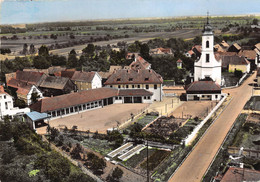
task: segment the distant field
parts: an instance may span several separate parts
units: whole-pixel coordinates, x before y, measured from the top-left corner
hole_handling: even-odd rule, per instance
[[[14,34],[18,36],[19,40],[1,40],[1,48],[10,48],[17,56],[22,49],[24,44],[34,44],[36,48],[40,47],[42,44],[49,45],[61,44],[76,41],[95,42],[99,45],[115,44],[120,41],[134,42],[135,40],[139,40],[145,42],[150,39],[159,37],[167,39],[172,37],[181,38],[188,40],[192,40],[196,35],[201,35],[201,31],[206,20],[206,17],[179,17],[175,18],[161,18],[133,19],[111,20],[80,21],[70,22],[60,22],[46,23],[19,25],[13,25],[13,28],[22,28],[26,27],[25,32]],[[216,33],[223,28],[230,25],[247,26],[252,22],[253,18],[260,18],[255,16],[238,16],[230,17],[232,16],[224,17],[211,17],[210,21]],[[0,33],[0,37],[4,36],[8,38],[12,37],[14,33],[5,33],[3,24],[1,27],[3,33]],[[50,34],[58,35],[56,40],[50,38]],[[104,39],[105,37],[110,40],[99,42],[98,39]],[[76,37],[73,39],[69,38],[72,33]],[[233,34],[225,34],[229,36]]]

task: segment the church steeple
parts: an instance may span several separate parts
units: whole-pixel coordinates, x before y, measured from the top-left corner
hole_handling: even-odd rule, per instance
[[[207,17],[206,24],[204,24],[204,26],[203,33],[206,34],[213,34],[212,27],[209,22],[209,12],[207,12]]]

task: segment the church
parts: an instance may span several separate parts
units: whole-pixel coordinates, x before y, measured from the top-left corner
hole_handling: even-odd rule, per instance
[[[218,84],[221,85],[221,59],[217,57],[215,57],[214,50],[214,36],[212,28],[211,24],[210,26],[208,15],[207,17],[207,21],[204,27],[202,38],[202,42],[201,55],[199,60],[194,63],[194,81],[207,80],[212,80]]]
[[[204,26],[202,38],[201,56],[194,64],[194,82],[190,84],[185,87],[186,93],[186,97],[187,101],[190,100],[221,100],[221,89],[220,85],[222,85],[221,70],[221,66],[222,62],[221,59],[214,54],[214,36],[211,24],[210,26],[208,15],[207,17],[207,21]]]

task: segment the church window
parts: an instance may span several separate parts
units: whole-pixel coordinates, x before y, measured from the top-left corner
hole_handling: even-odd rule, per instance
[[[206,54],[206,61],[208,64],[210,56],[209,54]]]
[[[209,48],[209,41],[206,41],[206,48]]]

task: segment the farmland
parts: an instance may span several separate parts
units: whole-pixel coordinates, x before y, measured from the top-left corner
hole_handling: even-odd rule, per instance
[[[81,51],[87,43],[94,43],[100,46],[106,46],[107,44],[114,45],[121,41],[124,41],[128,43],[132,43],[136,40],[142,42],[146,42],[150,39],[159,37],[167,39],[175,37],[190,40],[201,33],[202,28],[205,22],[205,17],[178,17],[180,18],[143,19],[113,20],[91,21],[69,22],[58,22],[34,24],[27,24],[23,27],[19,28],[15,28],[2,25],[1,28],[1,48],[10,48],[13,55],[19,55],[22,49],[24,44],[33,44],[37,49],[43,44],[49,46],[53,49],[63,49],[69,46],[69,50],[62,50],[52,53],[66,55],[74,47],[77,51]],[[231,27],[246,26],[250,24],[254,16],[246,16],[242,17],[236,16],[238,17],[211,17],[211,24],[216,28],[215,33],[220,32],[221,29],[227,26]],[[235,32],[230,32],[229,35],[236,34]]]

